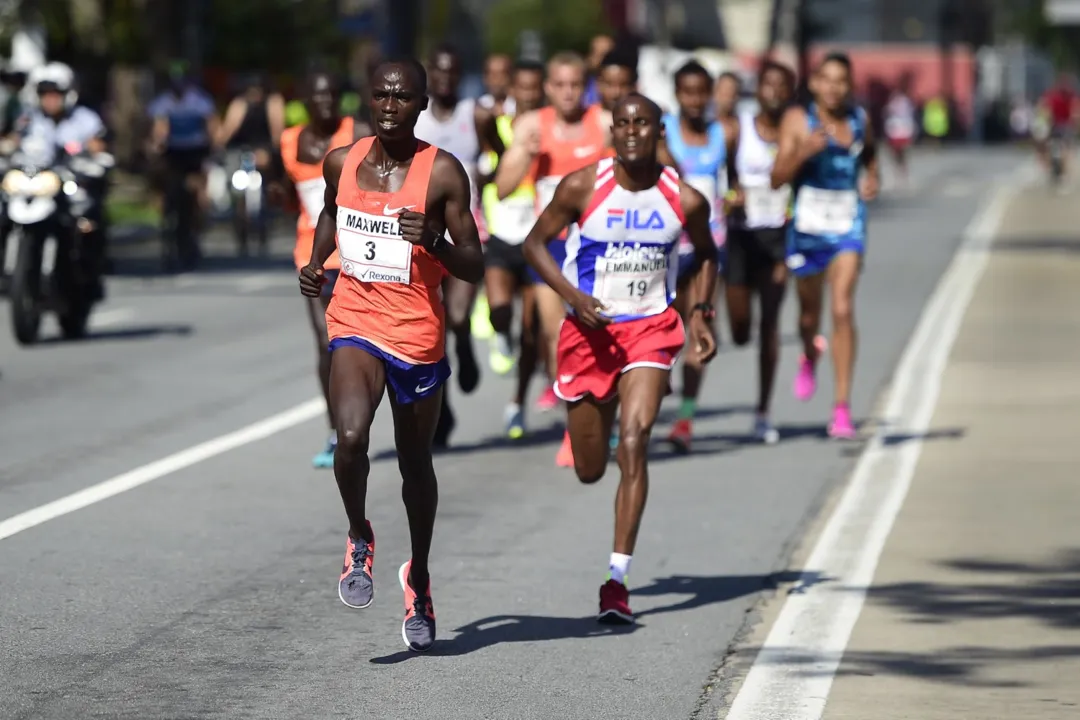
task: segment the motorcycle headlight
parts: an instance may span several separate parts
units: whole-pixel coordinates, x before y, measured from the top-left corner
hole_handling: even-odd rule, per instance
[[[27,176],[20,170],[12,170],[5,174],[3,181],[0,185],[5,193],[14,194],[22,191],[28,181]]]
[[[32,194],[38,196],[54,196],[60,192],[62,186],[62,182],[59,176],[53,172],[42,172],[30,178],[28,191]]]
[[[247,173],[241,170],[237,170],[232,177],[232,185],[235,190],[239,191],[243,191],[247,189],[249,185],[249,178]]]

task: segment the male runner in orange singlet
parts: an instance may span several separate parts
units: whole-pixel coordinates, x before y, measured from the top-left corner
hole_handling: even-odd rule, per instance
[[[326,185],[323,175],[323,161],[328,151],[349,145],[356,140],[357,130],[363,126],[350,117],[342,117],[340,113],[340,83],[327,72],[314,72],[306,80],[306,104],[311,123],[287,128],[282,134],[280,146],[286,185],[292,185],[300,202],[294,260],[298,270],[310,261],[314,240],[315,224],[322,211]],[[330,356],[325,315],[341,265],[336,250],[324,265],[328,281],[320,298],[307,300],[308,312],[317,347],[320,380],[327,406],[331,433],[326,448],[312,460],[316,468],[328,468],[333,466],[337,437],[333,415],[329,411]]]
[[[376,540],[366,514],[370,427],[385,390],[389,394],[413,555],[398,571],[405,598],[404,641],[414,651],[428,651],[435,640],[435,625],[428,561],[439,494],[431,453],[445,383],[451,373],[445,354],[445,315],[439,289],[447,272],[469,283],[480,283],[484,272],[483,255],[471,209],[470,177],[453,155],[415,139],[414,124],[427,103],[425,68],[414,60],[381,63],[372,76],[370,103],[376,135],[330,153],[325,160],[326,197],[316,230],[312,257],[300,275],[301,290],[306,297],[318,297],[326,280],[324,266],[337,244],[343,270],[326,315],[332,355],[329,401],[339,432],[334,470],[349,522],[344,566],[339,582],[339,597],[349,607],[366,608],[374,598],[372,568]]]
[[[608,143],[609,124],[605,124],[602,109],[597,105],[582,107],[586,72],[584,60],[576,53],[564,52],[555,55],[548,63],[545,91],[550,105],[520,117],[515,124],[513,141],[499,162],[495,178],[499,200],[505,199],[527,178],[532,180],[536,189],[538,214],[550,202],[561,179],[572,172],[591,165],[603,157]],[[558,401],[552,389],[556,378],[556,338],[565,313],[561,298],[530,268],[539,315],[546,367],[551,383],[538,403],[542,409],[553,409]],[[561,466],[572,466],[573,462],[568,433],[555,461]],[[565,255],[565,232],[548,246],[560,267]]]

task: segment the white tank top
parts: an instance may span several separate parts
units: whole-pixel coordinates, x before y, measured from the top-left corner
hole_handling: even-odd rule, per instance
[[[415,128],[416,137],[451,154],[462,164],[472,183],[472,203],[475,208],[479,203],[479,194],[476,184],[477,162],[480,150],[480,146],[475,127],[475,101],[471,99],[463,99],[459,101],[451,116],[445,121],[439,121],[433,113],[434,100],[430,99],[428,108],[419,115]]]
[[[574,287],[597,298],[608,308],[604,313],[618,323],[656,315],[666,310],[674,300],[677,280],[678,263],[672,261],[673,253],[684,230],[685,218],[681,205],[679,179],[673,168],[664,168],[655,186],[639,192],[632,192],[620,186],[615,179],[614,160],[608,158],[598,162],[596,182],[589,205],[568,233],[563,274]]]
[[[744,112],[739,116],[739,143],[736,151],[735,166],[739,183],[745,193],[745,222],[738,224],[748,229],[773,229],[783,227],[787,222],[791,194],[790,187],[786,185],[776,190],[771,189],[771,176],[778,145],[763,140],[757,132],[754,113]]]

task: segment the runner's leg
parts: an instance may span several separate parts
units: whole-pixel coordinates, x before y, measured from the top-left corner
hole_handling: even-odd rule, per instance
[[[617,399],[600,404],[590,396],[585,399],[568,404],[568,415],[567,428],[573,451],[575,472],[581,482],[587,484],[598,482],[606,472],[610,453],[609,440],[618,405]]]
[[[350,524],[350,536],[355,539],[372,540],[366,517],[366,493],[370,464],[368,453],[370,444],[370,429],[376,411],[382,399],[386,383],[386,372],[382,361],[360,348],[344,346],[334,350],[329,383],[331,412],[337,423],[339,439],[334,465],[335,475]]]
[[[629,556],[633,553],[648,491],[647,455],[652,429],[658,414],[661,402],[668,390],[670,371],[651,367],[638,367],[625,372],[620,378],[618,388],[622,406],[620,418],[620,443],[617,455],[621,476],[616,498],[614,552]]]
[[[794,387],[794,394],[798,399],[806,401],[812,398],[816,390],[816,368],[821,349],[817,340],[822,307],[824,280],[824,273],[796,278],[796,287],[799,303],[799,332],[803,350],[799,363],[799,368]]]
[[[330,433],[326,448],[314,458],[313,463],[316,467],[332,467],[334,451],[336,444],[336,428],[329,395],[331,357],[325,318],[325,313],[331,297],[330,293],[325,293],[319,298],[312,298],[307,301],[308,314],[316,344],[320,384],[327,404],[328,421]]]
[[[828,271],[833,331],[831,347],[835,374],[835,405],[831,430],[834,435],[845,437],[855,434],[850,417],[849,400],[856,354],[857,336],[854,315],[854,298],[862,255],[855,252],[844,252],[837,255],[830,264]]]
[[[386,386],[386,370],[382,360],[359,348],[346,345],[335,349],[330,376],[330,405],[340,433],[338,446],[334,455],[335,476],[350,525],[342,571],[339,581],[339,599],[350,608],[366,608],[374,600],[373,565],[375,545],[373,531],[366,518],[366,494],[370,463],[368,453],[370,445],[370,427]]]
[[[499,266],[489,266],[485,272],[485,288],[490,314],[490,322],[496,333],[496,345],[491,360],[492,367],[501,375],[509,371],[513,360],[512,326],[513,322],[513,301],[518,281],[509,269]]]
[[[759,393],[757,411],[759,415],[767,417],[770,411],[772,395],[780,352],[780,315],[786,291],[787,281],[787,268],[783,262],[778,262],[770,268],[763,268],[759,275],[757,288],[761,307],[759,330],[760,351],[759,356]]]
[[[471,330],[471,310],[478,291],[477,286],[451,276],[444,279],[443,288],[447,325],[450,332],[454,337],[457,361],[459,387],[467,394],[472,393],[478,385],[480,371],[476,361],[472,345]]]

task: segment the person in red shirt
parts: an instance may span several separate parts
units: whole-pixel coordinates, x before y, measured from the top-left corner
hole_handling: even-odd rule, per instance
[[[1048,139],[1055,138],[1061,140],[1065,145],[1062,160],[1063,172],[1068,173],[1069,160],[1076,131],[1077,118],[1080,117],[1080,98],[1075,91],[1073,79],[1067,73],[1061,73],[1054,86],[1045,94],[1040,102],[1039,112],[1049,123],[1050,132],[1046,142],[1040,143],[1040,154],[1044,161],[1048,163]]]

